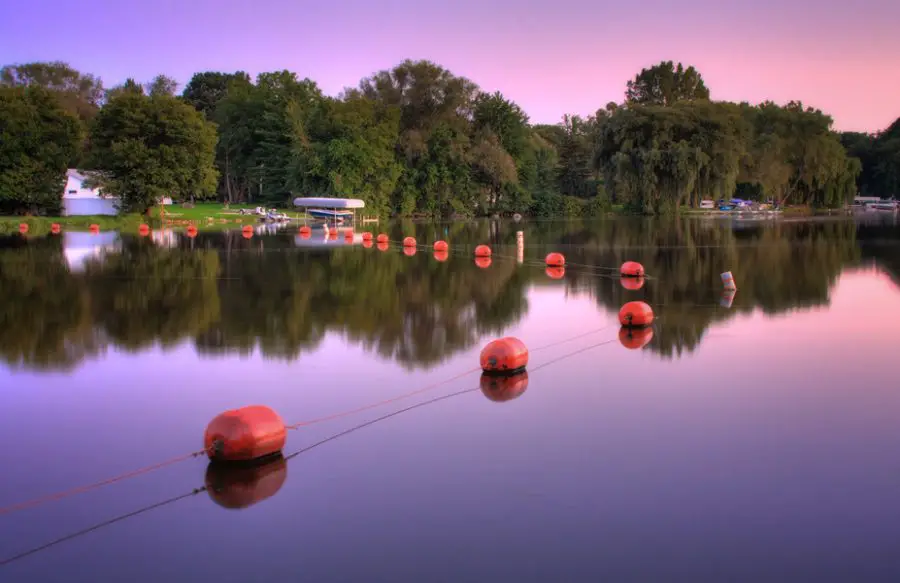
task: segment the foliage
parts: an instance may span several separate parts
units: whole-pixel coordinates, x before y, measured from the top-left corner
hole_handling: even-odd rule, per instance
[[[692,65],[686,68],[679,62],[676,67],[672,61],[665,61],[648,69],[644,69],[632,80],[627,82],[626,101],[629,105],[636,104],[648,105],[669,106],[681,101],[708,100],[710,95],[701,75]]]
[[[861,170],[857,180],[857,187],[862,195],[886,198],[895,197],[900,198],[900,117],[885,130],[876,134],[848,133],[841,134],[841,141],[850,155],[860,159]]]
[[[83,137],[79,121],[75,116],[65,111],[51,92],[36,86],[35,87],[0,87],[0,214],[60,214],[62,193],[64,189],[68,162],[78,153]]]
[[[120,212],[133,212],[144,213],[162,197],[170,196],[176,199],[204,198],[214,193],[216,178],[214,163],[216,138],[214,125],[204,120],[201,114],[175,97],[164,94],[146,96],[138,85],[131,83],[112,96],[96,118],[91,134],[92,156],[97,167],[101,168],[98,174],[103,191],[120,197]]]
[[[36,62],[30,63],[4,66],[0,71],[0,86],[9,87],[39,87],[52,92],[58,99],[61,106],[68,112],[87,122],[94,118],[102,103],[104,95],[102,82],[99,78],[79,72],[63,62]]]

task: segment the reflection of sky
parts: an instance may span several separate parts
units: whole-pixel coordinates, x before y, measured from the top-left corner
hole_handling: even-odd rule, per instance
[[[537,370],[539,364],[617,335],[614,314],[601,312],[588,295],[565,295],[562,285],[531,288],[528,315],[508,330],[533,348],[602,328],[596,334],[532,354],[529,390],[512,402],[495,404],[476,391],[406,413],[317,448],[290,462],[287,482],[276,496],[242,512],[225,511],[202,494],[66,543],[0,571],[8,581],[68,581],[75,571],[92,580],[269,580],[302,577],[311,581],[486,580],[593,580],[868,581],[900,576],[895,544],[900,534],[895,445],[900,442],[900,393],[893,384],[900,330],[860,319],[863,315],[900,313],[900,292],[884,275],[868,270],[845,272],[832,292],[831,306],[772,317],[758,312],[711,326],[699,348],[677,360],[661,360],[648,351],[627,351],[616,341]],[[270,404],[290,423],[350,409],[447,378],[476,365],[480,345],[455,355],[430,372],[408,372],[330,334],[315,351],[290,364],[253,357],[202,360],[190,345],[132,355],[114,351],[68,375],[1,372],[0,439],[18,446],[0,449],[4,478],[0,483],[0,504],[88,482],[199,448],[204,424],[221,410],[253,403]],[[1,517],[0,557],[201,485],[205,462],[196,460],[47,506]],[[288,452],[403,405],[398,404],[290,433]],[[412,403],[478,385],[476,374],[408,400]],[[226,560],[222,557],[255,557],[263,560]]]
[[[103,251],[112,251],[117,248],[118,234],[113,231],[102,231],[96,234],[86,232],[64,231],[63,236],[63,252],[70,271],[75,272],[82,272],[88,259],[99,257]]]

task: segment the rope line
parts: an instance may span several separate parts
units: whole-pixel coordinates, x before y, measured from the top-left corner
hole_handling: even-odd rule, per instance
[[[190,492],[162,501],[116,517],[70,534],[0,561],[1,567],[57,545],[127,519],[173,503],[192,496],[207,490],[206,486],[194,489]],[[479,386],[436,397],[386,414],[330,436],[294,452],[283,458],[288,461],[325,444],[406,412],[414,410],[458,396],[480,390]],[[550,360],[534,368],[531,373],[592,349],[615,342],[615,338],[599,342]]]

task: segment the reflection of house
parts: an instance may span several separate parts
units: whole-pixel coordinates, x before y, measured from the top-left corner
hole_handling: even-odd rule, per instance
[[[87,187],[84,183],[89,177],[87,173],[83,173],[73,169],[69,169],[66,174],[67,178],[65,189],[63,193],[63,215],[112,215],[116,214],[115,204],[118,198],[112,197],[101,197],[99,189]]]
[[[82,272],[88,260],[101,258],[104,252],[116,252],[122,247],[116,232],[106,231],[96,234],[72,231],[66,231],[63,235],[63,252],[70,272]]]
[[[90,177],[90,172],[82,172],[75,169],[68,169],[66,175],[67,179],[63,195],[63,215],[114,215],[117,211],[115,206],[118,201],[118,197],[112,196],[101,196],[100,188],[90,188],[84,184]],[[160,202],[164,205],[169,205],[173,202],[170,197],[165,197]]]

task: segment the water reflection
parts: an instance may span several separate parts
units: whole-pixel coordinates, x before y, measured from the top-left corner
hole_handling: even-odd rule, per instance
[[[317,347],[329,331],[342,333],[347,340],[408,367],[429,367],[477,343],[484,334],[500,334],[528,311],[527,291],[531,286],[562,285],[567,293],[590,293],[601,309],[613,315],[626,301],[641,300],[651,304],[659,319],[650,333],[619,335],[622,345],[672,357],[697,348],[710,324],[758,309],[770,314],[828,304],[830,288],[845,267],[873,260],[900,285],[900,257],[897,228],[889,223],[866,224],[844,220],[732,224],[706,220],[615,220],[592,223],[568,222],[531,223],[475,222],[444,225],[401,223],[390,226],[391,241],[413,234],[421,243],[446,238],[451,251],[413,253],[378,242],[379,254],[362,248],[362,234],[330,240],[322,230],[303,237],[292,228],[269,226],[266,237],[239,232],[201,233],[193,238],[171,231],[144,237],[66,233],[64,237],[31,238],[13,237],[0,240],[0,358],[10,366],[41,370],[67,370],[111,347],[134,351],[191,341],[200,354],[211,356],[260,352],[267,357],[291,360]],[[650,278],[619,279],[614,269],[627,259],[642,262]],[[540,261],[550,249],[566,253],[568,268],[545,268]],[[723,294],[719,273],[735,272],[739,292]],[[471,257],[474,246],[485,242],[494,248],[493,259]],[[524,231],[525,264],[516,263],[517,231]]]

